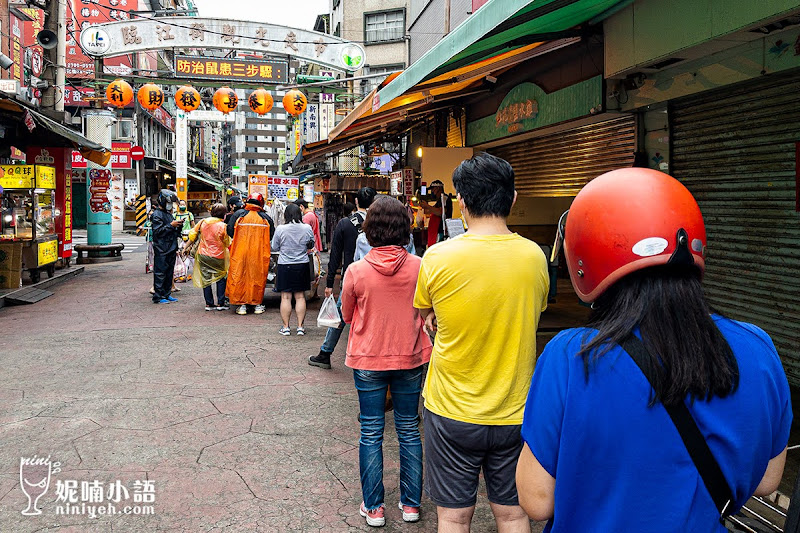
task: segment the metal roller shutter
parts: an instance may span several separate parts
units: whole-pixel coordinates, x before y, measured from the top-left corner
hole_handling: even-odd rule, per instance
[[[791,384],[800,386],[800,276],[800,213],[796,212],[796,141],[800,141],[800,71],[786,75],[773,75],[720,90],[709,91],[674,102],[670,107],[672,139],[671,173],[686,185],[697,199],[705,219],[708,236],[707,272],[704,284],[712,307],[732,318],[754,323],[770,334],[782,359]]]
[[[532,197],[552,197],[575,196],[582,187],[592,179],[608,171],[632,165],[636,142],[635,116],[626,115],[613,119],[487,150],[492,154],[507,160],[515,170],[517,194]]]

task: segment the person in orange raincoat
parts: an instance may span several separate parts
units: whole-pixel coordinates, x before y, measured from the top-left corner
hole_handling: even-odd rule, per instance
[[[265,310],[263,301],[269,268],[271,252],[270,245],[270,225],[263,213],[264,199],[260,193],[250,194],[245,206],[247,213],[236,220],[232,245],[230,251],[231,258],[226,291],[230,304],[238,306],[236,313],[240,315],[247,314],[248,306],[255,306],[254,314],[262,314]]]

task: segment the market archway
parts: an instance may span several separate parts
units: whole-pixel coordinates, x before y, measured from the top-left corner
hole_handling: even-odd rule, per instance
[[[88,55],[98,58],[117,56],[133,52],[174,49],[186,49],[235,50],[281,56],[290,56],[341,71],[353,72],[363,67],[366,59],[365,49],[359,44],[321,33],[283,26],[246,21],[189,17],[164,17],[160,18],[147,18],[105,23],[87,27],[80,33],[81,46]]]

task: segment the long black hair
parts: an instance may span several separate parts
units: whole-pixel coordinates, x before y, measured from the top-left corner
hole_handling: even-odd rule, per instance
[[[595,301],[588,325],[600,333],[589,342],[584,341],[581,351],[588,381],[592,361],[608,352],[614,346],[622,342],[638,325],[645,346],[653,359],[653,367],[658,369],[650,404],[659,401],[666,405],[676,405],[689,395],[691,399],[710,400],[713,396],[726,397],[737,389],[739,381],[739,368],[733,352],[712,318],[700,280],[700,270],[694,266],[667,265],[648,268],[629,274],[613,285]]]
[[[302,223],[302,213],[299,206],[293,203],[291,203],[286,206],[284,213],[284,221],[287,223]]]

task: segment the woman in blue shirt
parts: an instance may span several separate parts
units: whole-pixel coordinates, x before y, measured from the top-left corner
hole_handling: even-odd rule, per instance
[[[731,499],[722,514],[735,513],[753,494],[764,495],[776,490],[782,476],[792,416],[788,383],[770,336],[756,326],[711,314],[700,282],[705,269],[706,233],[699,207],[687,189],[676,180],[652,169],[632,168],[610,172],[591,181],[574,200],[564,226],[558,224],[572,281],[579,298],[593,306],[589,327],[564,331],[549,342],[537,363],[526,405],[522,434],[525,443],[517,467],[517,487],[521,506],[535,520],[549,520],[544,531],[691,532],[725,531],[718,506],[665,407],[678,410],[684,403],[721,471]],[[632,351],[640,338],[643,368],[653,370],[652,384],[622,344]]]

